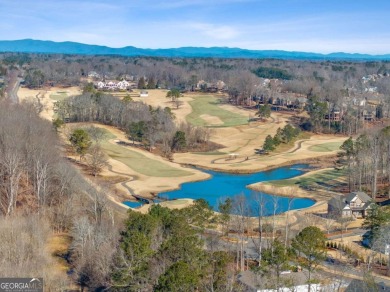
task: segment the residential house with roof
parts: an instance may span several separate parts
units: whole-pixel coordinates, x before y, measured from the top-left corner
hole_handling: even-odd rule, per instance
[[[100,78],[100,74],[99,74],[95,71],[92,71],[88,72],[88,77],[93,78]]]
[[[367,214],[368,211],[373,203],[371,198],[366,193],[358,191],[359,192],[353,192],[349,194],[335,197],[328,201],[328,214],[333,214],[338,216],[345,217],[364,218]]]
[[[344,115],[343,109],[338,106],[334,106],[331,111],[325,114],[324,117],[325,120],[338,121],[340,121],[342,119],[343,113]]]
[[[118,82],[114,81],[110,81],[106,82],[100,81],[95,84],[96,87],[100,90],[126,90],[130,87],[130,83],[125,80],[123,80]]]
[[[105,83],[101,81],[99,81],[96,85],[99,90],[103,90],[105,86]]]
[[[126,90],[130,85],[130,83],[125,80],[123,80],[117,83],[117,88],[121,90]]]

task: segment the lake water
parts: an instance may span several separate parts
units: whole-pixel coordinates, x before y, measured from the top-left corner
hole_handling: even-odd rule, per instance
[[[204,181],[184,183],[179,190],[160,193],[159,196],[164,198],[173,199],[187,198],[196,199],[205,199],[217,212],[219,203],[227,198],[233,198],[239,195],[245,196],[250,214],[255,217],[259,212],[255,198],[262,194],[264,205],[262,215],[272,215],[276,206],[276,213],[281,213],[287,211],[290,204],[290,210],[305,208],[312,206],[316,201],[305,198],[295,198],[291,200],[291,198],[275,196],[254,191],[246,188],[246,186],[257,182],[287,179],[303,174],[309,167],[307,164],[297,164],[290,166],[277,168],[277,169],[249,174],[234,174],[205,170],[201,170],[211,175],[210,179]],[[294,198],[294,193],[290,195]]]
[[[135,208],[139,207],[143,205],[143,203],[139,201],[133,202],[135,201],[124,201],[123,204],[124,204],[131,208]]]

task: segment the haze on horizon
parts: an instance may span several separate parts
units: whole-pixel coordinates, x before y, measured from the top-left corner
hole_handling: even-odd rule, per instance
[[[214,46],[235,47],[258,50],[278,50],[326,53],[336,52],[382,54],[390,54],[390,32],[387,27],[390,14],[390,1],[378,0],[373,3],[360,0],[327,1],[307,0],[177,0],[166,1],[154,0],[146,1],[106,0],[86,1],[64,0],[53,1],[43,0],[22,0],[18,1],[0,0],[0,9],[3,13],[0,19],[0,40],[13,40],[29,38],[42,40],[63,41],[70,41],[114,47],[134,46],[142,48],[169,48],[189,46],[208,47]]]

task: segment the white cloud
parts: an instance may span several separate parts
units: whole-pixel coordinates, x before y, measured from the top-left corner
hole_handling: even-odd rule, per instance
[[[308,38],[291,40],[293,39],[282,39],[276,40],[271,38],[263,39],[259,39],[255,41],[251,41],[243,40],[232,43],[233,46],[255,50],[276,50],[295,51],[308,52],[323,53],[325,54],[337,52],[377,54],[388,54],[390,46],[390,36],[388,36],[381,41],[375,38],[363,40],[359,38],[347,37],[342,39],[322,38]]]
[[[233,39],[239,35],[239,31],[235,28],[227,25],[219,25],[207,23],[190,23],[187,27],[194,29],[198,32],[214,39],[219,40],[226,40]]]

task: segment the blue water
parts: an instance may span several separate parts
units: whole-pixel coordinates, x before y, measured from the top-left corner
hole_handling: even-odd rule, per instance
[[[143,205],[143,203],[139,201],[135,202],[131,201],[125,201],[122,203],[130,207],[131,208],[135,208],[139,207]]]
[[[305,164],[291,165],[293,166],[282,167],[272,170],[249,174],[234,174],[205,170],[201,170],[213,176],[209,179],[204,181],[184,183],[179,190],[160,193],[159,196],[170,199],[176,199],[185,198],[198,199],[203,198],[212,206],[214,210],[218,211],[218,204],[228,198],[235,198],[239,195],[245,196],[247,202],[249,215],[255,216],[259,214],[258,205],[255,200],[256,195],[263,194],[264,206],[262,214],[263,216],[274,214],[274,206],[277,205],[275,214],[282,213],[288,210],[290,204],[290,210],[305,208],[313,205],[315,201],[305,198],[294,198],[280,197],[262,193],[248,189],[246,186],[257,182],[285,179],[291,178],[302,174],[310,167]],[[294,197],[293,192],[290,197]]]
[[[122,203],[130,207],[131,208],[137,208],[143,206],[145,203],[141,201],[135,201],[137,202],[131,201],[125,201]],[[156,205],[157,204],[159,203],[163,201],[157,199],[153,199],[153,201]]]

